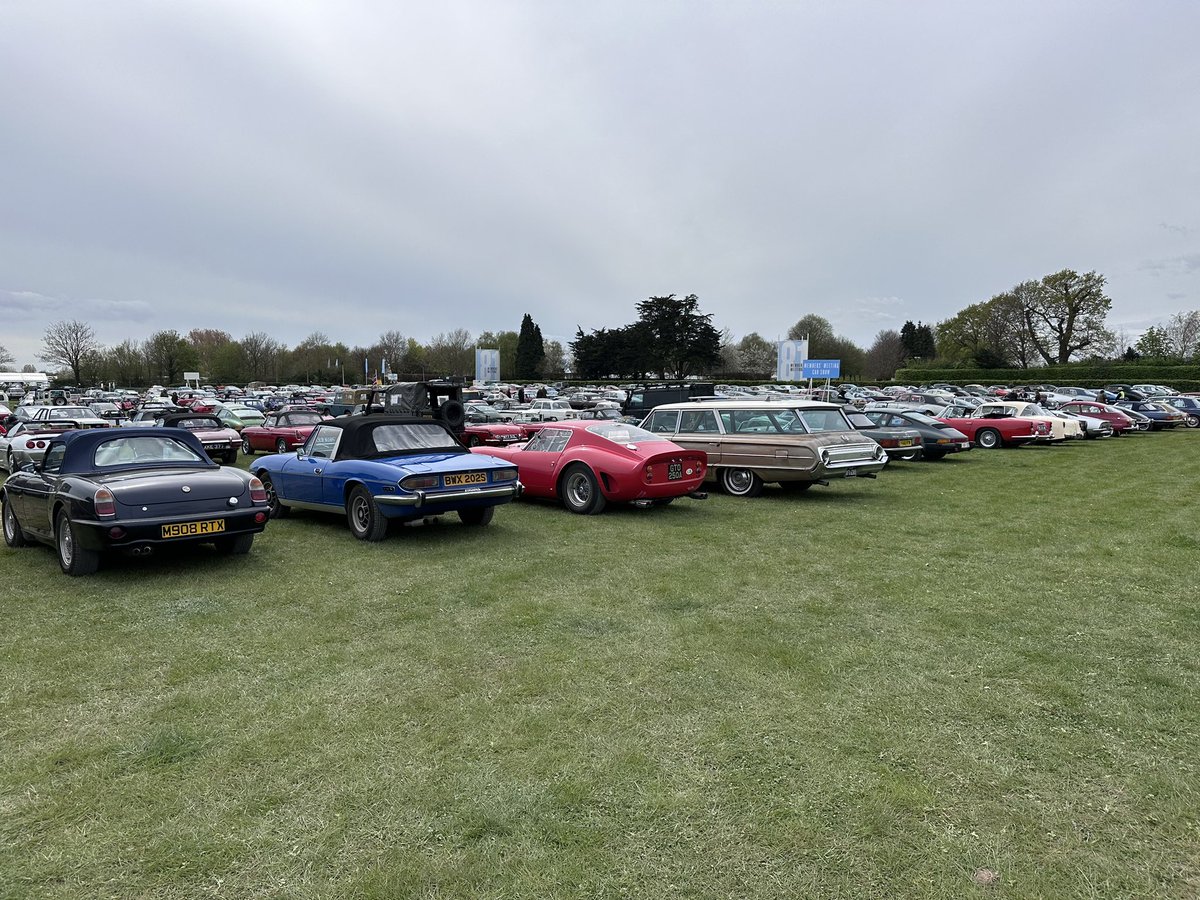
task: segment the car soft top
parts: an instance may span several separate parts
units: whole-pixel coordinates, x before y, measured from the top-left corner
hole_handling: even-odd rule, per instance
[[[93,461],[96,448],[103,443],[112,440],[160,435],[182,443],[195,452],[199,458],[193,465],[206,468],[219,468],[218,464],[209,459],[201,441],[191,431],[175,428],[170,429],[155,427],[119,427],[68,431],[53,439],[51,445],[61,442],[65,444],[65,452],[60,469],[61,473],[85,474],[112,471],[111,467],[98,468]]]

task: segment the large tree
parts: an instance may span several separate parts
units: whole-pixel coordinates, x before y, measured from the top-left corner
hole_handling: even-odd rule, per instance
[[[543,337],[539,326],[533,322],[531,315],[526,312],[522,319],[518,336],[514,373],[515,378],[523,380],[533,380],[539,377],[545,358],[545,349]]]
[[[778,353],[776,345],[760,336],[757,332],[751,332],[742,338],[737,345],[737,371],[743,374],[759,377],[765,377],[775,374]]]
[[[899,333],[906,356],[928,361],[934,359],[937,355],[937,347],[932,327],[922,322],[914,323],[910,320],[905,322]]]
[[[540,377],[547,380],[561,378],[565,375],[567,364],[565,351],[561,342],[554,340],[548,340],[544,342],[545,354],[542,367],[539,373]]]
[[[108,350],[105,354],[105,369],[106,377],[123,386],[141,385],[145,382],[146,370],[145,356],[139,343],[133,339],[127,339]]]
[[[240,342],[242,363],[247,382],[266,381],[277,372],[278,357],[284,349],[281,344],[264,332],[255,332],[246,335]]]
[[[569,345],[574,358],[576,376],[585,379],[601,379],[614,376],[642,379],[652,367],[650,334],[639,322],[619,329],[598,329],[586,335],[577,328],[576,339]]]
[[[1172,316],[1166,325],[1165,330],[1177,357],[1184,360],[1188,360],[1197,355],[1200,350],[1200,311],[1181,312]]]
[[[813,359],[834,358],[829,351],[836,339],[836,335],[831,323],[822,316],[815,314],[807,314],[797,321],[789,330],[787,336],[788,340],[808,340],[808,356]]]
[[[1111,308],[1111,300],[1104,292],[1106,278],[1093,271],[1082,274],[1066,269],[1044,277],[1035,289],[1030,289],[1022,295],[1026,327],[1037,353],[1047,365],[1068,363],[1074,355],[1086,350],[1098,351],[1110,347],[1114,338],[1105,326],[1107,315]]]
[[[165,385],[175,385],[181,380],[183,372],[197,365],[196,353],[190,343],[175,330],[163,330],[154,333],[147,340],[144,346],[146,362],[152,379],[158,379]]]
[[[39,355],[40,359],[67,367],[72,370],[76,385],[82,386],[82,370],[89,355],[96,353],[102,349],[91,326],[86,323],[74,320],[56,322],[47,328],[43,341],[43,347]]]
[[[0,371],[12,371],[15,364],[15,359],[11,354],[4,346],[0,345]]]
[[[474,355],[475,343],[470,333],[464,329],[456,329],[435,336],[426,349],[425,354],[428,370],[437,375],[468,375],[474,373]]]
[[[202,378],[218,384],[232,379],[227,374],[223,377],[218,372],[218,359],[222,359],[222,352],[234,340],[229,333],[219,329],[205,328],[207,329],[193,329],[185,336],[194,351],[197,366]]]
[[[907,356],[907,350],[900,332],[893,330],[879,331],[872,345],[867,352],[865,374],[873,380],[890,380],[894,377],[896,370],[903,365]]]
[[[682,378],[711,370],[720,364],[720,333],[711,323],[712,314],[701,314],[697,295],[690,294],[681,299],[671,294],[664,296],[653,296],[636,304],[639,315],[637,323],[647,336],[651,365],[664,378],[671,376]]]

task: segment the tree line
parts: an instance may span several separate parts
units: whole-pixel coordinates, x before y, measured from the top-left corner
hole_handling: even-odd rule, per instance
[[[38,359],[60,367],[60,378],[69,378],[77,385],[109,383],[132,387],[180,384],[184,372],[197,371],[205,382],[215,384],[273,383],[362,383],[393,374],[421,378],[475,375],[475,348],[500,349],[502,375],[521,380],[556,379],[564,376],[568,362],[560,342],[543,340],[540,329],[526,313],[519,331],[482,332],[474,336],[463,328],[439,334],[425,344],[394,330],[384,331],[372,345],[351,347],[318,331],[291,348],[262,332],[252,332],[238,339],[221,329],[194,329],[183,335],[174,330],[157,331],[142,341],[127,339],[114,346],[103,346],[90,324],[76,320],[56,321],[46,329]],[[12,356],[0,347],[0,369],[12,365]]]
[[[718,330],[695,294],[652,296],[635,304],[637,319],[626,325],[577,332],[567,346],[544,339],[539,326],[525,313],[518,330],[472,334],[463,328],[440,334],[425,344],[394,330],[384,332],[370,347],[350,347],[316,331],[291,349],[259,331],[236,339],[223,330],[159,331],[143,341],[129,339],[113,347],[101,346],[87,322],[56,322],[47,329],[40,358],[68,370],[76,383],[111,382],[127,385],[180,382],[183,371],[198,371],[209,383],[286,382],[326,383],[367,381],[390,372],[420,377],[474,374],[474,348],[500,349],[502,377],[522,381],[559,379],[569,373],[580,380],[682,378],[694,375],[755,380],[769,379],[775,371],[776,343],[752,332],[737,340],[728,329]],[[1019,369],[1077,361],[1138,360],[1187,363],[1200,358],[1200,311],[1181,312],[1144,332],[1135,344],[1106,327],[1111,305],[1104,275],[1067,269],[1016,285],[935,324],[908,321],[899,329],[881,329],[868,349],[835,331],[829,320],[818,314],[805,314],[786,331],[788,340],[807,338],[810,359],[840,359],[844,379],[890,380],[900,367]],[[0,346],[0,371],[14,364],[11,355]]]

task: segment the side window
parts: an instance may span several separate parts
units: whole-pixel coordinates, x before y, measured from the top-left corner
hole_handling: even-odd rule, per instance
[[[526,445],[525,452],[559,452],[564,448],[569,437],[569,432],[563,429],[541,428]]]
[[[657,410],[652,413],[649,421],[647,425],[647,430],[656,433],[660,433],[671,434],[676,432],[679,423],[680,415],[679,411],[659,411]]]
[[[690,433],[712,433],[718,431],[715,414],[712,410],[690,410],[680,413],[679,431]]]
[[[278,416],[267,416],[264,421],[264,427],[277,427],[278,423]]]
[[[47,473],[56,473],[60,470],[65,453],[65,443],[57,442],[51,444],[45,455],[42,466],[42,470]]]
[[[342,429],[326,427],[314,429],[307,444],[307,454],[312,457],[329,459],[333,458]]]

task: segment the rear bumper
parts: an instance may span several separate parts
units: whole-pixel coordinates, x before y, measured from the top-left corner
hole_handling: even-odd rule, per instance
[[[244,534],[256,534],[265,531],[266,520],[259,524],[254,521],[256,513],[267,513],[267,507],[263,505],[232,512],[209,513],[205,515],[173,516],[105,521],[92,519],[75,521],[80,543],[89,550],[119,550],[133,547],[212,542],[217,539]],[[163,526],[216,521],[224,521],[224,530],[212,533],[163,538]],[[120,529],[120,533],[114,534],[114,529]]]
[[[519,481],[512,485],[486,487],[431,493],[419,490],[406,495],[375,495],[373,500],[383,508],[422,509],[429,507],[441,507],[458,503],[485,500],[495,504],[507,502],[518,498],[523,491],[523,486]]]

